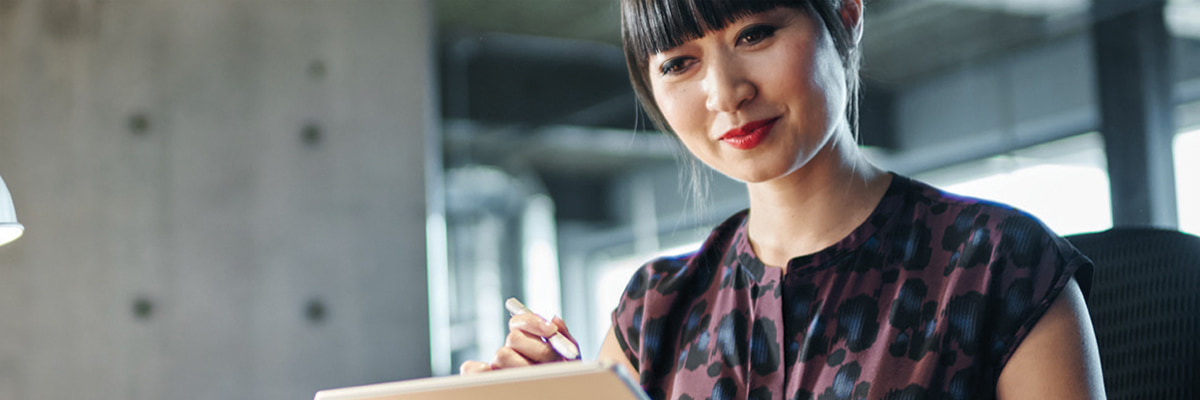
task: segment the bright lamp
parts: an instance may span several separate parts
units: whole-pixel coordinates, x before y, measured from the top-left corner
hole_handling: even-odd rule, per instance
[[[23,233],[24,228],[17,220],[15,210],[10,193],[7,188],[2,178],[0,178],[0,246],[8,243],[20,237]]]

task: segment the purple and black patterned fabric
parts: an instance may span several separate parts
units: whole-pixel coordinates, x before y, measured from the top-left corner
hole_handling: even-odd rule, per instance
[[[1092,269],[1090,261],[1034,218],[1011,207],[948,194],[896,174],[885,195],[867,220],[841,241],[814,254],[793,258],[784,269],[764,266],[751,249],[746,232],[747,210],[736,214],[716,228],[697,253],[655,260],[643,266],[631,279],[613,316],[615,335],[622,349],[640,374],[641,384],[652,399],[992,399],[999,373],[1018,345],[1077,271]],[[1085,290],[1091,282],[1078,281]],[[1082,272],[1076,279],[1092,276]]]

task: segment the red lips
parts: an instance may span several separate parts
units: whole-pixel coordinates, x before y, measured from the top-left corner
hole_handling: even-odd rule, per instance
[[[750,122],[740,127],[730,130],[720,137],[719,140],[735,148],[742,150],[748,150],[754,148],[764,140],[769,134],[776,121],[778,121],[779,117],[766,119]]]

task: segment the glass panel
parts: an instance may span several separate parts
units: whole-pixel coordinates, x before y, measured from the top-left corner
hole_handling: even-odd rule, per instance
[[[1174,155],[1178,213],[1180,230],[1191,234],[1200,235],[1200,157],[1196,157],[1200,152],[1200,128],[1186,133],[1178,134],[1174,141]]]
[[[598,284],[592,289],[591,314],[594,327],[603,327],[598,330],[600,334],[606,333],[608,328],[611,324],[611,314],[624,292],[626,286],[637,269],[645,263],[656,258],[683,254],[694,251],[700,247],[703,242],[695,242],[688,244],[666,249],[650,254],[640,254],[626,258],[601,261],[593,281]]]
[[[1000,202],[1019,208],[1035,216],[1057,233],[1061,235],[1104,230],[1112,227],[1109,185],[1102,139],[1098,133],[1089,133],[1011,152],[1007,154],[918,174],[915,178],[953,193]]]

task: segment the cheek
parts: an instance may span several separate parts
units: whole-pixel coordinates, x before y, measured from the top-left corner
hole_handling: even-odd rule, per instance
[[[664,88],[655,87],[653,91],[657,106],[676,137],[689,152],[706,163],[710,161],[708,155],[710,151],[706,146],[708,135],[708,125],[709,117],[706,113],[702,91],[681,85]]]
[[[697,95],[698,91],[685,86],[672,86],[667,88],[655,87],[653,91],[657,106],[672,129],[680,136],[688,136],[696,130],[698,124],[705,120],[700,114],[703,112],[703,97]]]
[[[820,131],[836,124],[836,119],[843,112],[845,99],[844,78],[840,59],[830,43],[830,48],[826,50],[820,41],[800,41],[791,46],[781,47],[779,52],[768,55],[769,59],[758,63],[764,93],[774,101],[789,104],[792,113],[801,119],[798,121],[808,128]]]
[[[847,93],[844,66],[832,42],[827,39],[818,48],[814,55],[812,76],[813,84],[817,89],[823,93],[826,101],[826,107],[831,115],[841,115],[844,111]]]
[[[804,95],[808,97],[822,96],[826,88],[822,78],[823,72],[822,60],[814,44],[807,41],[799,41],[791,46],[781,47],[778,51],[771,55],[769,60],[764,60],[758,64],[770,71],[769,86],[774,87],[775,91],[781,91],[780,95]]]

